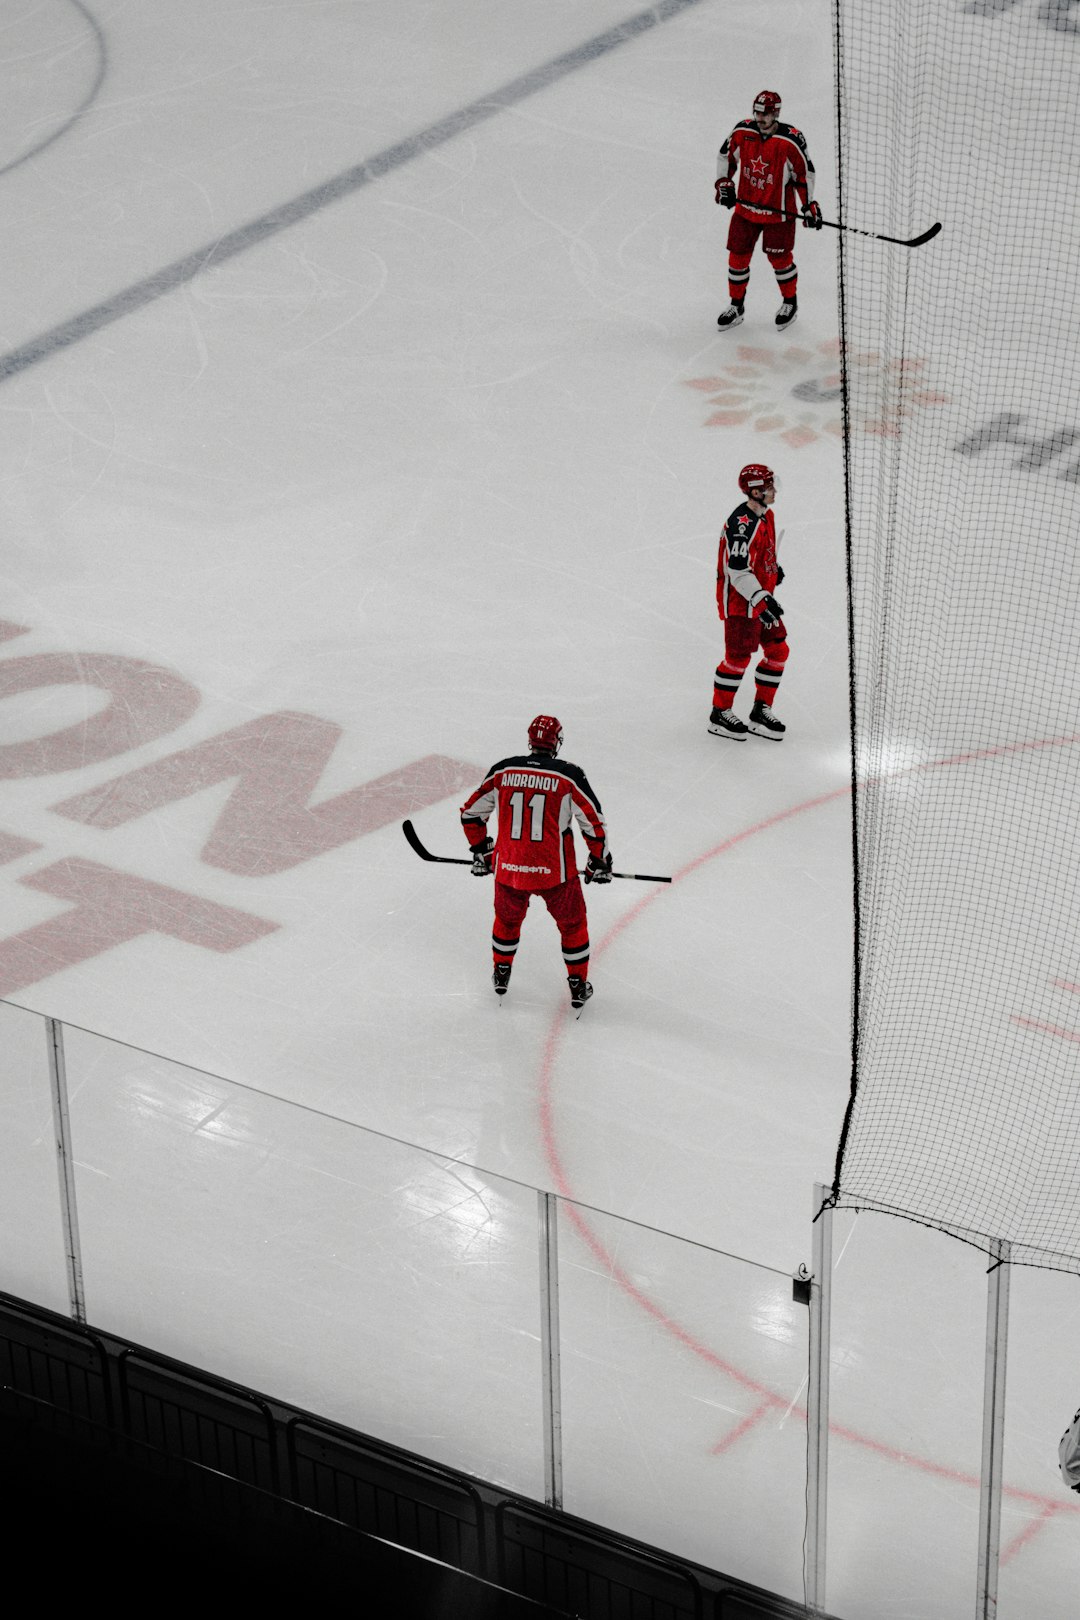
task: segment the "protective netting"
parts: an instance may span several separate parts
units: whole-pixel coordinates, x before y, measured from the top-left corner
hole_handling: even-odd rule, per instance
[[[837,1202],[901,1214],[984,1245],[1007,1238],[1018,1261],[1080,1271],[1080,689],[1075,635],[1080,612],[1080,303],[1076,291],[1080,241],[1080,5],[1074,0],[835,0],[840,218],[853,226],[907,238],[942,220],[942,234],[914,250],[840,234],[849,549],[858,931],[853,1088],[837,1159]]]

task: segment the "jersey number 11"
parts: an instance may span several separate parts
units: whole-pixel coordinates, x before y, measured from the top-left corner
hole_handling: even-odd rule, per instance
[[[530,837],[533,842],[543,842],[543,827],[546,795],[542,792],[535,792],[528,801],[531,817]],[[509,802],[512,810],[511,829],[511,838],[516,841],[521,839],[522,835],[525,806],[525,793],[519,790],[511,794]]]

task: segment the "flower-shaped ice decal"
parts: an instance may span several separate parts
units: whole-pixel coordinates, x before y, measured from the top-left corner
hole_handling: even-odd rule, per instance
[[[756,432],[776,434],[792,448],[801,448],[830,436],[839,438],[843,434],[840,341],[834,340],[811,347],[791,345],[780,348],[740,344],[735,359],[716,375],[685,380],[687,386],[707,394],[710,409],[704,423],[706,427],[752,427]],[[854,433],[898,437],[904,419],[915,411],[948,404],[951,397],[928,386],[923,359],[887,360],[874,351],[855,351],[849,365],[849,408]]]

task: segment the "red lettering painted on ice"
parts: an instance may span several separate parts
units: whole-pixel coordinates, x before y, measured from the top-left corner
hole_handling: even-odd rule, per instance
[[[311,714],[283,711],[257,718],[126,773],[51,807],[60,815],[100,828],[113,828],[211,786],[236,779],[200,855],[209,866],[253,878],[282,872],[467,789],[477,777],[478,767],[443,755],[430,754],[316,804],[311,802],[343,728]],[[18,880],[25,885],[69,902],[71,910],[0,941],[0,995],[5,995],[147,933],[160,933],[210,950],[230,951],[261,939],[279,924],[89,860],[68,858]],[[0,698],[66,685],[94,686],[108,694],[108,706],[86,720],[22,742],[0,745],[0,779],[34,778],[94,764],[144,745],[187,722],[202,700],[196,687],[168,668],[120,655],[73,652],[0,660]],[[0,830],[0,865],[42,848],[35,840]],[[0,645],[29,633],[29,627],[0,618]]]
[[[162,667],[127,657],[93,653],[43,654],[0,661],[0,698],[60,685],[92,685],[109,692],[110,704],[95,716],[41,737],[0,747],[0,778],[12,779],[39,776],[74,769],[129,751],[178,727],[193,714],[201,702],[199,691],[183,678]]]
[[[268,935],[280,926],[252,915],[88,860],[70,857],[20,880],[24,885],[71,903],[72,909],[0,942],[0,995],[7,996],[45,977],[151,932],[161,934],[211,950],[226,953]]]
[[[263,716],[116,778],[51,807],[56,813],[97,827],[113,828],[223,781],[238,779],[201,852],[203,862],[233,873],[255,877],[282,872],[472,786],[477,768],[441,755],[430,755],[312,806],[310,801],[343,730],[339,725],[306,713],[285,711]]]

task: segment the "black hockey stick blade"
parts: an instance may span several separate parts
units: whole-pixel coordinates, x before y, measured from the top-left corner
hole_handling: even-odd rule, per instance
[[[920,235],[907,241],[904,245],[911,247],[916,247],[924,244],[938,235],[942,231],[942,226],[941,222],[937,222]]]
[[[428,851],[421,841],[411,821],[407,819],[402,823],[402,830],[408,842],[415,852],[425,861],[472,866],[471,859],[460,857],[443,857],[435,855]]]
[[[837,229],[912,248],[923,245],[938,235],[942,229],[942,224],[938,221],[921,234],[910,239],[902,239],[880,233],[861,229],[836,222],[823,221],[823,225],[829,225]]]

